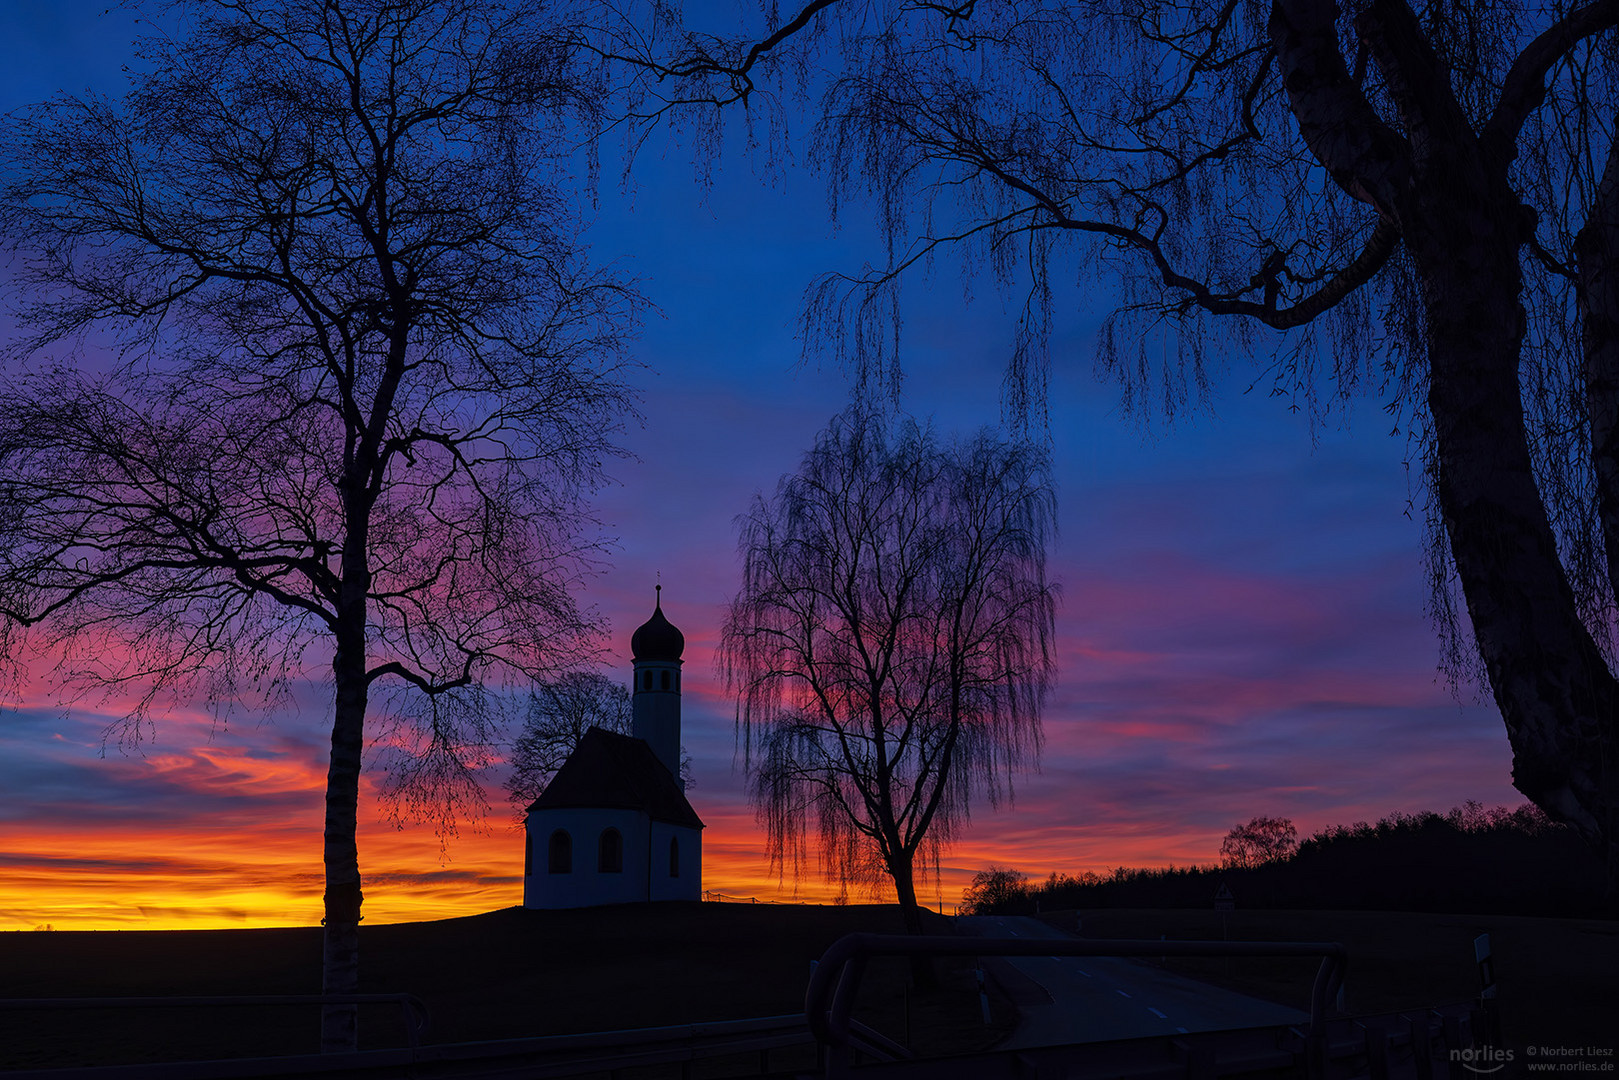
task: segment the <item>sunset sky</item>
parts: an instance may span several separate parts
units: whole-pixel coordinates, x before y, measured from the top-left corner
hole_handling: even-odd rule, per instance
[[[1107,298],[1060,291],[1050,421],[1061,522],[1050,565],[1063,590],[1058,619],[1059,682],[1046,707],[1041,769],[1018,780],[1014,806],[975,806],[971,826],[920,899],[952,905],[973,873],[995,862],[1036,876],[1117,866],[1214,861],[1224,832],[1254,815],[1291,816],[1303,834],[1330,824],[1478,801],[1515,804],[1505,732],[1492,706],[1456,700],[1439,673],[1420,554],[1422,497],[1379,400],[1365,399],[1318,427],[1265,393],[1241,361],[1219,374],[1209,408],[1147,429],[1120,416],[1116,391],[1092,375],[1093,334]],[[596,261],[617,261],[656,305],[639,338],[643,418],[596,506],[613,545],[609,566],[582,598],[611,621],[613,650],[604,670],[626,677],[629,635],[651,612],[654,579],[661,572],[666,615],[685,632],[684,740],[693,760],[692,803],[705,821],[705,888],[734,896],[825,900],[835,891],[814,873],[777,881],[744,794],[730,701],[712,664],[723,608],[739,581],[733,521],[756,491],[770,490],[848,397],[842,372],[801,367],[795,332],[805,286],[816,272],[882,261],[882,245],[858,206],[831,224],[821,179],[796,166],[764,184],[740,146],[725,156],[706,195],[694,181],[689,147],[651,144],[625,191],[608,174],[587,240]],[[269,716],[238,715],[220,729],[202,707],[166,715],[138,754],[102,746],[111,713],[92,703],[61,707],[38,685],[0,710],[0,929],[306,925],[319,921],[327,701],[316,670],[292,709]],[[373,795],[363,807],[360,852],[369,921],[388,922],[472,913],[520,903],[522,841],[496,775],[489,776],[490,816],[441,844],[429,826],[393,829]],[[1014,303],[987,281],[965,282],[946,261],[905,291],[905,409],[951,432],[997,422]],[[121,93],[132,19],[81,0],[14,0],[0,7],[0,110],[63,91]]]

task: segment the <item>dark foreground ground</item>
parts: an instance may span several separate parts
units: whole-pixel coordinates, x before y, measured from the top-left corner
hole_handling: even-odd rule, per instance
[[[596,1031],[801,1013],[810,963],[845,932],[900,932],[898,908],[692,903],[545,912],[511,909],[458,920],[362,928],[362,981],[367,992],[410,992],[425,1000],[431,1015],[430,1041],[446,1042]],[[1346,1007],[1362,1014],[1472,999],[1480,988],[1471,941],[1480,932],[1491,933],[1507,1046],[1615,1046],[1619,1037],[1619,921],[1326,911],[1236,911],[1222,921],[1209,910],[1101,910],[1082,913],[1082,933],[1097,937],[1340,941],[1350,952]],[[279,994],[319,992],[320,930],[302,929],[141,932],[13,932],[0,934],[0,997]],[[316,1047],[314,1010],[257,1008],[177,1012],[0,1013],[0,1068],[310,1052]],[[1014,1017],[1004,998],[991,1000],[992,1024],[983,1025],[969,960],[961,962],[934,992],[908,991],[902,966],[875,964],[857,1014],[882,1031],[931,1053],[965,1051],[988,1046],[1011,1030]],[[1186,961],[1179,971],[1295,1007],[1306,1003],[1314,965],[1308,962]],[[362,1043],[375,1046],[403,1044],[397,1009],[370,1006],[362,1015]],[[1077,915],[1069,911],[1044,917],[1071,930]],[[934,929],[947,932],[950,920],[934,917]]]
[[[673,903],[548,912],[513,909],[437,922],[362,927],[362,992],[411,992],[425,1001],[431,1015],[430,1041],[449,1042],[585,1032],[802,1013],[810,963],[846,932],[903,932],[898,907]],[[318,928],[202,931],[13,932],[0,934],[0,997],[305,994],[319,992],[320,932]],[[0,1013],[0,1069],[313,1052],[318,1023],[313,1008]],[[912,1042],[953,1051],[982,1048],[1010,1031],[1014,1013],[1003,1001],[995,1003],[992,1026],[985,1027],[969,965],[964,961],[931,993],[908,991],[903,968],[875,964],[857,1014],[895,1038],[904,1038],[908,1018]],[[405,1039],[397,1007],[369,1006],[361,1013],[362,1045],[402,1045]]]

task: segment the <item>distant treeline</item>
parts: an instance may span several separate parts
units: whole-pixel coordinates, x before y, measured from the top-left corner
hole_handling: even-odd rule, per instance
[[[1022,914],[1076,908],[1211,908],[1222,884],[1230,891],[1238,908],[1350,909],[1593,917],[1613,914],[1604,904],[1605,871],[1600,858],[1571,829],[1551,822],[1532,804],[1488,809],[1470,802],[1447,813],[1394,814],[1377,822],[1330,827],[1311,835],[1289,853],[1250,866],[1230,857],[1225,865],[1139,869],[1120,867],[1107,873],[1055,874],[1036,885],[1017,872],[998,867],[979,873],[964,896],[964,909],[978,913]],[[1285,819],[1255,819],[1288,827]]]

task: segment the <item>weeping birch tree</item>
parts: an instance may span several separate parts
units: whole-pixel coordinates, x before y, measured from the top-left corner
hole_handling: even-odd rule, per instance
[[[1023,291],[1008,371],[1014,412],[1037,411],[1046,386],[1051,322],[1060,308],[1090,304],[1097,288],[1113,302],[1095,357],[1132,411],[1177,413],[1207,396],[1213,375],[1234,358],[1252,357],[1276,394],[1319,415],[1344,395],[1380,394],[1423,466],[1429,500],[1433,608],[1449,666],[1489,687],[1513,750],[1513,784],[1554,819],[1571,825],[1607,858],[1613,902],[1619,903],[1619,230],[1619,3],[1614,0],[1193,0],[982,0],[962,4],[809,0],[744,27],[637,17],[596,47],[642,74],[632,115],[642,126],[682,118],[704,131],[741,112],[769,117],[776,131],[806,85],[824,86],[812,152],[829,176],[835,208],[872,201],[888,254],[864,272],[826,274],[810,290],[807,344],[829,344],[872,384],[897,383],[899,284],[951,251]]]
[[[1031,444],[1006,441],[989,431],[943,445],[930,429],[853,409],[836,418],[771,498],[758,497],[739,523],[743,581],[724,626],[719,657],[728,686],[736,691],[750,787],[776,865],[798,871],[813,824],[823,872],[846,887],[892,882],[910,932],[922,932],[916,873],[965,826],[975,796],[996,804],[1011,795],[1014,774],[1036,763],[1041,743],[1041,708],[1056,671],[1051,650],[1057,587],[1046,579],[1046,547],[1054,529],[1054,500],[1045,453]]]
[[[103,688],[130,709],[114,735],[139,741],[162,701],[199,694],[222,706],[271,700],[294,679],[330,670],[331,748],[324,810],[324,993],[356,993],[362,888],[356,829],[366,746],[392,752],[391,783],[403,806],[450,822],[479,798],[475,773],[499,739],[499,686],[567,671],[595,650],[595,630],[573,596],[592,550],[585,502],[629,403],[621,341],[638,302],[625,287],[578,257],[566,189],[575,125],[593,120],[595,98],[541,12],[470,0],[199,0],[173,7],[184,32],[145,43],[141,72],[123,101],[62,97],[12,118],[0,220],[14,263],[8,284],[24,330],[0,377],[0,659],[53,668],[65,695]],[[355,1009],[338,1005],[322,1017],[325,1050],[356,1046]]]

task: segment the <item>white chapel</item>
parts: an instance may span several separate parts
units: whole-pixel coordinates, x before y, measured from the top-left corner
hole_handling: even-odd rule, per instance
[[[617,903],[701,899],[701,821],[686,798],[679,772],[683,635],[661,612],[661,584],[653,615],[633,635],[632,737],[591,727],[527,812],[525,822],[524,905],[530,908],[568,908]]]

